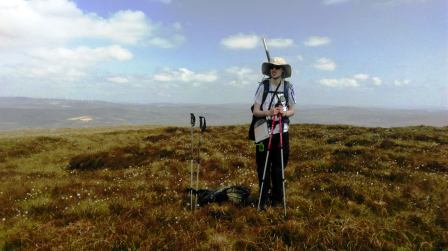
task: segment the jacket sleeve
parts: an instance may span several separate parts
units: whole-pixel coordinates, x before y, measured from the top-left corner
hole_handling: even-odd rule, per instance
[[[259,84],[254,97],[254,103],[260,104],[261,106],[263,93],[264,90],[262,82],[261,84]]]
[[[292,104],[296,104],[296,99],[294,86],[291,82],[289,85],[288,91],[290,92],[288,94],[289,98],[288,102],[291,102]]]

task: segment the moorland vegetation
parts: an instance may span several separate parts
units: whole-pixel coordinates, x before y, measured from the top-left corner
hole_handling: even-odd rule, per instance
[[[371,128],[340,125],[308,125],[291,125],[290,147],[291,152],[286,174],[287,216],[283,217],[283,209],[271,208],[260,212],[256,210],[258,187],[256,175],[253,143],[246,140],[247,126],[213,126],[203,133],[200,150],[198,144],[200,132],[196,128],[194,157],[200,156],[200,172],[199,187],[204,188],[216,188],[229,185],[244,185],[251,189],[250,201],[244,205],[228,203],[214,203],[190,211],[189,198],[186,190],[190,185],[190,170],[191,148],[190,127],[135,128],[126,130],[90,131],[86,129],[74,129],[69,132],[8,137],[0,137],[0,249],[5,250],[219,250],[447,250],[448,243],[448,127],[441,128],[422,126],[394,128]]]

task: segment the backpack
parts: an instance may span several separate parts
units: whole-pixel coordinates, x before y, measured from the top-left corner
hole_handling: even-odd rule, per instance
[[[252,119],[251,124],[249,128],[248,135],[248,139],[254,141],[255,141],[255,137],[254,128],[257,121],[261,119],[265,119],[262,117],[257,117],[253,115],[252,114]],[[263,93],[262,97],[261,110],[263,105],[269,92],[269,79],[265,79],[258,85],[263,85]],[[288,105],[289,97],[289,92],[290,84],[289,82],[285,80],[284,83],[284,88],[283,93],[286,100],[286,104]],[[289,123],[289,118],[284,118],[283,122],[288,123]],[[250,109],[253,114],[254,105],[252,105]]]
[[[198,196],[198,204],[201,206],[215,202],[219,203],[229,201],[235,204],[242,205],[246,203],[248,198],[250,194],[250,189],[246,187],[240,186],[226,186],[228,187],[223,187],[216,190],[204,189],[200,189],[196,190],[191,188],[187,190]]]

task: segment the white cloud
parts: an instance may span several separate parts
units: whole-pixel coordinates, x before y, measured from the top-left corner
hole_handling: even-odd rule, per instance
[[[225,38],[221,40],[221,45],[222,45],[227,48],[232,49],[253,49],[257,47],[258,43],[260,43],[260,39],[261,38],[256,35],[252,34],[239,34],[230,36]]]
[[[9,0],[0,2],[0,65],[0,77],[10,79],[9,85],[17,85],[24,83],[31,83],[30,79],[36,78],[34,82],[43,84],[58,83],[62,86],[68,81],[77,81],[90,78],[94,79],[102,73],[98,71],[97,65],[106,63],[128,61],[133,59],[133,54],[124,47],[150,45],[168,48],[177,46],[184,42],[184,37],[180,35],[182,28],[180,22],[169,25],[152,22],[143,12],[126,10],[112,13],[107,17],[101,17],[94,13],[87,13],[77,7],[75,2],[68,0]],[[87,43],[101,45],[101,46],[86,45]]]
[[[218,78],[216,72],[212,71],[205,73],[196,73],[188,69],[184,68],[180,68],[176,70],[172,70],[167,68],[158,73],[153,76],[152,80],[159,82],[181,82],[197,84],[199,83],[212,82],[216,81]]]
[[[178,47],[184,43],[187,39],[182,35],[178,33],[182,31],[182,25],[177,22],[170,25],[164,26],[160,23],[154,24],[151,26],[155,29],[152,36],[148,38],[145,44],[161,48],[168,49]]]
[[[334,71],[336,67],[336,65],[331,59],[325,58],[321,58],[317,60],[317,61],[313,66],[317,69],[327,71]]]
[[[173,36],[169,38],[159,37],[155,37],[148,40],[148,44],[153,45],[157,47],[163,48],[167,49],[177,47],[182,44],[185,40],[185,37],[180,35],[173,35]]]
[[[116,76],[115,77],[111,77],[107,78],[107,81],[118,84],[125,84],[129,83],[129,79],[124,77]]]
[[[382,81],[383,82],[379,77],[372,77],[373,85],[378,86],[382,85]]]
[[[382,80],[378,77],[371,77],[367,74],[363,73],[359,73],[349,77],[336,79],[332,78],[325,78],[320,80],[319,83],[324,86],[341,88],[348,87],[346,88],[355,87],[359,87],[362,85],[366,85],[370,84],[375,86],[379,86],[382,85]]]
[[[368,74],[360,73],[358,74],[356,74],[352,77],[355,79],[360,81],[364,81],[369,79],[369,75]]]
[[[405,80],[395,80],[394,83],[395,86],[403,86],[408,85],[411,81],[407,79],[403,79]]]
[[[227,83],[227,84],[238,87],[244,87],[250,85],[254,85],[257,81],[258,76],[253,69],[245,67],[230,67],[225,70],[225,71],[230,79]]]
[[[322,85],[330,87],[359,87],[359,84],[357,80],[352,78],[348,78],[334,79],[324,78],[326,79],[322,79],[318,82]]]
[[[222,39],[221,41],[221,45],[229,49],[253,49],[262,44],[261,37],[255,34],[244,34],[240,33],[238,34],[232,35]],[[268,47],[279,48],[285,48],[290,47],[294,45],[293,39],[285,38],[274,38],[268,39],[266,41]]]
[[[30,1],[18,0],[13,0],[8,6],[0,5],[0,48],[4,48],[30,46],[36,47],[43,46],[60,46],[74,39],[86,38],[93,39],[106,39],[116,43],[129,44],[135,44],[151,34],[153,29],[149,20],[146,18],[144,13],[139,11],[119,11],[107,19],[102,18],[92,13],[88,14],[81,11],[74,3],[67,0],[34,0]]]
[[[28,54],[29,59],[14,68],[9,66],[10,71],[2,74],[16,75],[20,77],[39,78],[44,78],[48,80],[59,80],[72,81],[79,80],[87,76],[92,70],[92,66],[101,62],[113,60],[124,61],[132,59],[133,57],[132,53],[125,49],[117,45],[95,48],[79,47],[73,49],[63,48],[48,49],[46,48],[33,49]]]
[[[373,3],[377,4],[381,4],[386,5],[395,6],[403,4],[420,3],[425,3],[431,1],[429,0],[378,0]]]
[[[330,43],[332,43],[331,42],[330,38],[326,37],[316,36],[310,36],[304,43],[304,45],[310,47],[317,47],[326,45]]]
[[[172,0],[151,0],[154,2],[159,2],[165,4],[171,4],[172,2]]]
[[[124,61],[132,59],[133,57],[132,53],[118,45],[111,45],[113,46],[93,48],[85,47],[78,47],[73,49],[63,48],[48,49],[44,48],[35,49],[30,52],[32,58],[49,62],[56,63],[60,62],[61,63],[70,61],[71,62],[78,62],[81,64],[89,64],[94,63],[99,61],[112,59],[115,60]]]
[[[107,18],[100,17],[94,13],[86,13],[79,9],[74,2],[67,0],[9,0],[0,2],[0,50],[3,49],[7,50],[12,48],[43,47],[64,46],[68,43],[74,40],[87,39],[93,39],[126,45],[136,45],[143,44],[149,39],[157,37],[165,37],[166,40],[174,39],[173,44],[178,44],[179,36],[177,33],[181,30],[180,24],[176,23],[171,26],[153,23],[143,12],[127,10],[113,13]]]
[[[291,47],[294,43],[295,42],[291,39],[280,38],[276,38],[274,39],[270,39],[267,41],[267,45],[270,47],[277,48],[282,48]]]
[[[351,1],[349,0],[323,0],[323,4],[326,5],[332,5],[339,4]]]
[[[154,75],[153,80],[160,82],[166,82],[175,81],[175,77],[171,74],[166,72],[161,72],[163,73],[158,73]]]
[[[371,2],[372,4],[383,5],[398,6],[396,5],[415,3],[425,3],[431,1],[429,0],[376,0]],[[363,0],[322,0],[322,3],[325,5],[334,5],[358,1],[356,2],[360,2]]]
[[[353,75],[353,78],[360,82],[367,83],[369,83],[375,86],[381,86],[383,81],[382,82],[381,78],[374,76],[376,77],[371,77],[367,74],[363,73],[360,73]],[[369,81],[370,79],[370,82],[366,82]]]
[[[182,29],[182,24],[178,22],[176,22],[172,24],[173,29],[177,31],[181,31]]]
[[[90,24],[91,23],[91,28],[85,29],[85,27],[90,27],[90,26],[83,26],[83,29],[88,31],[84,34],[79,34],[85,37],[94,37],[98,36],[102,38],[110,39],[116,42],[127,44],[136,44],[141,41],[149,35],[151,35],[153,28],[150,22],[146,17],[144,13],[140,11],[120,11],[114,14],[112,17],[105,21],[101,20],[89,20]]]

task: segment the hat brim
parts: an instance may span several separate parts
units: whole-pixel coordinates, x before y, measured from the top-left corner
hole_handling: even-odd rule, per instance
[[[275,65],[276,66],[282,66],[284,71],[284,78],[288,78],[291,77],[291,66],[288,64],[283,64],[281,65],[275,64],[268,62],[264,62],[262,65],[262,73],[267,76],[270,76],[270,70],[271,66]]]

